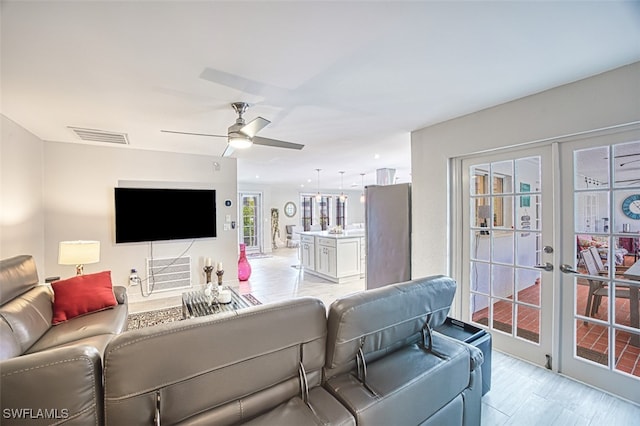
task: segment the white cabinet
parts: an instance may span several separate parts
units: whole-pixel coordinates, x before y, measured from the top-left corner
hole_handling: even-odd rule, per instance
[[[364,272],[363,261],[364,261],[360,246],[363,240],[362,236],[333,235],[326,232],[310,232],[301,234],[301,254],[302,264],[306,272],[313,274],[338,283],[360,278]]]
[[[337,247],[334,249],[337,254],[336,258],[336,278],[341,277],[356,276],[360,276],[360,243],[359,238],[351,238],[349,239],[343,239],[337,240]]]
[[[322,274],[327,275],[333,278],[337,278],[336,259],[336,249],[337,248],[323,245],[317,245],[317,254],[316,258],[317,260],[316,271]]]
[[[306,235],[302,235],[300,245],[301,259],[301,263],[303,268],[307,270],[313,270],[316,268],[315,261],[316,254],[315,251],[315,237]]]

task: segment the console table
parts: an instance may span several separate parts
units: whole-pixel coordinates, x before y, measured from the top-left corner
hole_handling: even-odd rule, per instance
[[[231,287],[223,287],[231,292],[231,302],[226,304],[218,303],[214,296],[207,296],[203,290],[198,290],[186,292],[182,294],[182,307],[183,319],[191,318],[233,311],[249,307],[250,305],[246,300]]]

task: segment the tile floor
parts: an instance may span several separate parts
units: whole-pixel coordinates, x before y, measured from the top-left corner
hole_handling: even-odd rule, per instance
[[[640,417],[640,407],[537,366],[528,363],[494,350],[492,356],[492,389],[484,396],[481,425],[485,426],[516,425],[635,425]],[[342,284],[334,284],[309,274],[295,267],[298,263],[296,249],[279,248],[269,257],[250,259],[253,271],[250,280],[240,283],[240,293],[251,293],[263,303],[301,296],[319,297],[328,307],[337,297],[365,289],[364,279]],[[131,309],[137,312],[181,304],[179,296],[166,299],[136,303]]]

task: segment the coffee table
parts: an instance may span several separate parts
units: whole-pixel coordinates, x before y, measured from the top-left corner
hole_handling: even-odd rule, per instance
[[[226,304],[218,303],[214,296],[207,296],[203,290],[198,290],[186,292],[182,294],[182,311],[184,319],[216,314],[224,312],[235,311],[252,306],[246,300],[231,287],[225,287],[223,288],[231,291],[231,302]]]

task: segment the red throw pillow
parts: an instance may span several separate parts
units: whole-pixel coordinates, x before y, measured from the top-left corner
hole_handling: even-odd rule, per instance
[[[97,273],[84,275],[79,275],[69,279],[57,281],[52,284],[54,295],[52,324],[55,325],[66,321],[72,318],[93,312],[106,309],[118,305],[112,287],[111,274],[109,270]]]

